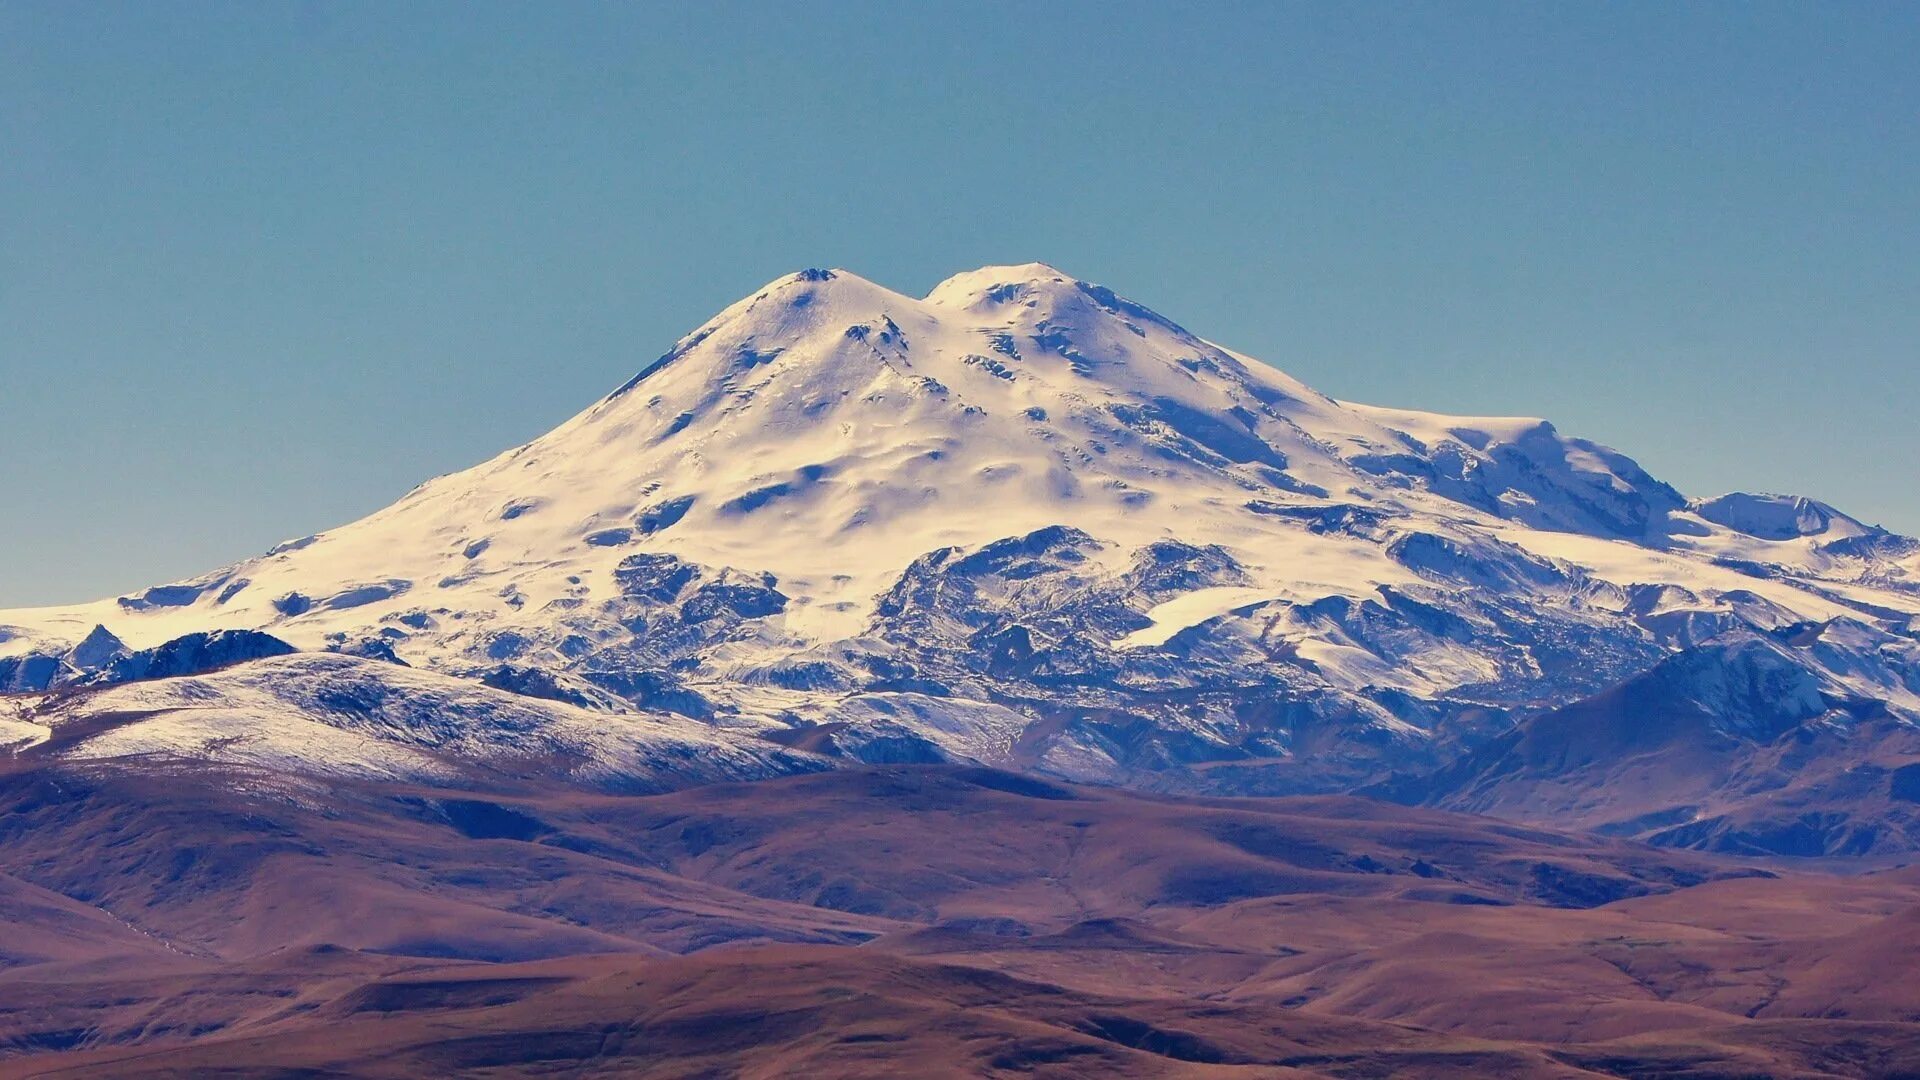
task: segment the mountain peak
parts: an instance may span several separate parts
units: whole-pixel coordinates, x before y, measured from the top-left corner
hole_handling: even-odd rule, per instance
[[[1743,492],[1731,492],[1717,497],[1694,500],[1688,508],[1701,518],[1739,533],[1765,540],[1781,541],[1823,535],[1835,530],[1846,537],[1873,531],[1856,519],[1823,502],[1796,495]]]
[[[926,296],[924,302],[933,306],[948,308],[966,308],[1007,302],[1023,292],[1032,292],[1063,287],[1073,290],[1082,284],[1078,279],[1046,263],[1030,262],[1022,264],[991,265],[953,275],[935,286]]]

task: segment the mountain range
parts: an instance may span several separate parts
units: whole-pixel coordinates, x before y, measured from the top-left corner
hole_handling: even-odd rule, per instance
[[[219,762],[277,777],[373,777],[450,786],[534,769],[592,791],[631,791],[885,763],[951,763],[1151,791],[1219,796],[1353,792],[1703,850],[1794,855],[1889,855],[1920,844],[1920,545],[1809,498],[1741,493],[1691,499],[1613,450],[1535,419],[1449,416],[1340,402],[1102,287],[1035,263],[963,272],[915,299],[838,269],[784,276],[727,308],[558,429],[468,470],[432,479],[371,516],[193,578],[77,606],[0,612],[0,737],[18,758]]]
[[[0,613],[0,1078],[252,1076],[1417,1077],[1884,1077],[1920,1075],[1920,879],[1909,861],[1920,841],[1920,545],[1812,499],[1751,493],[1690,499],[1618,452],[1533,419],[1448,416],[1340,402],[1102,287],[1033,263],[967,272],[914,299],[837,269],[784,276],[728,308],[556,430],[468,470],[430,480],[377,514],[193,578],[71,606]]]

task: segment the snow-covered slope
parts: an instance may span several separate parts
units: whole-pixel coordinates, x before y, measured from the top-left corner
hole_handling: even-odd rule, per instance
[[[674,713],[732,734],[868,758],[961,757],[1101,779],[1250,789],[1342,786],[1393,770],[1434,768],[1535,712],[1563,707],[1649,670],[1664,657],[1733,631],[1784,634],[1839,619],[1911,643],[1920,607],[1920,547],[1812,501],[1744,494],[1691,502],[1623,455],[1533,419],[1452,417],[1339,402],[1100,287],[1033,263],[961,273],[916,300],[837,269],[786,276],[728,308],[611,394],[547,435],[467,471],[432,480],[373,516],[197,578],[73,608],[0,612],[0,686],[22,692],[84,680],[90,652],[143,648],[211,627],[261,629],[303,650],[342,649],[515,687],[562,678],[584,703],[615,701]],[[1855,671],[1821,667],[1821,675],[1908,716],[1911,703]]]
[[[120,684],[101,690],[0,700],[0,739],[22,749],[56,743],[61,757],[83,761],[213,762],[273,774],[357,777],[469,788],[558,776],[590,788],[641,791],[820,770],[828,764],[757,740],[730,740],[698,721],[639,710],[598,711],[498,690],[470,681],[354,657],[296,653],[196,674]]]

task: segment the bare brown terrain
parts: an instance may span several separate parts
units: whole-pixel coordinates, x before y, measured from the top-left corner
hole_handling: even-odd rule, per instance
[[[326,785],[194,766],[19,764],[0,783],[0,1076],[1450,1076],[1920,1076],[1920,871],[1821,874],[1344,797],[1201,799],[1158,797],[954,767],[881,767],[625,798],[527,786],[463,793],[380,785]]]

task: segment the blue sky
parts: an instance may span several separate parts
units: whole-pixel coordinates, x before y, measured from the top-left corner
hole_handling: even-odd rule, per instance
[[[974,3],[960,4],[506,5],[4,3],[0,26],[0,606],[91,598],[199,571],[379,508],[427,476],[463,467],[549,428],[611,388],[717,309],[781,272],[833,264],[915,294],[960,268],[1041,259],[1112,287],[1342,398],[1447,411],[1536,415],[1621,448],[1690,494],[1754,488],[1811,493],[1891,527],[1920,532],[1920,63],[1920,7],[1864,4],[1363,5]]]

